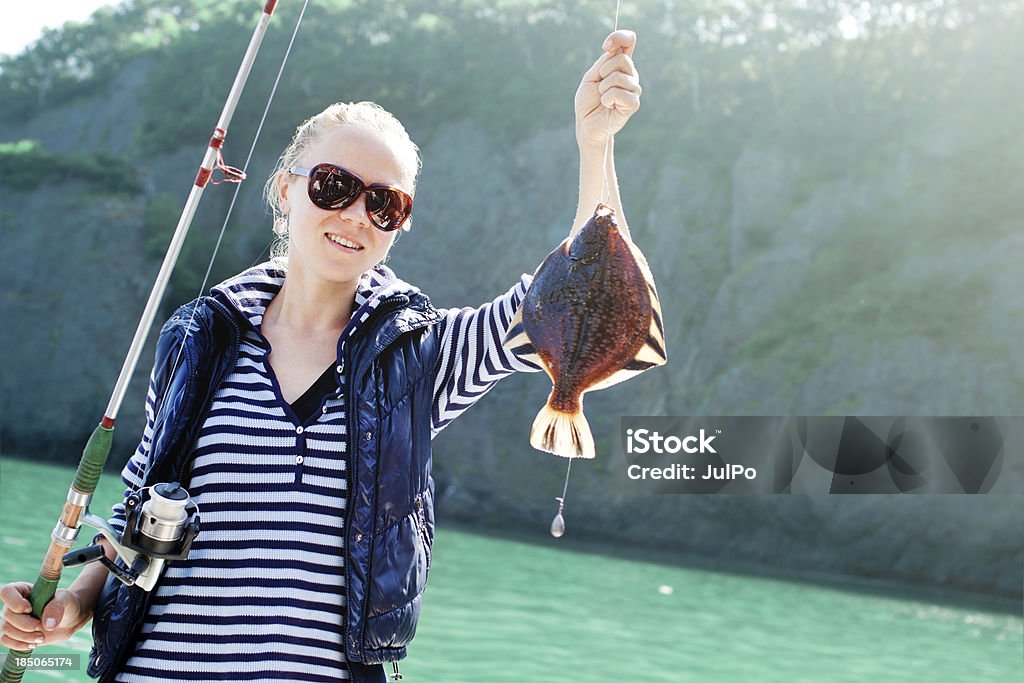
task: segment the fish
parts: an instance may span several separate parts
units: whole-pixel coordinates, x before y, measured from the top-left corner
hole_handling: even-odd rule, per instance
[[[569,458],[595,458],[596,452],[592,431],[582,411],[583,393],[605,389],[667,362],[664,327],[660,302],[650,267],[640,249],[618,229],[614,209],[599,203],[593,215],[570,242],[568,237],[545,258],[536,271],[524,299],[514,315],[504,340],[506,348],[518,357],[543,368],[553,383],[551,394],[531,426],[530,443],[536,449]]]

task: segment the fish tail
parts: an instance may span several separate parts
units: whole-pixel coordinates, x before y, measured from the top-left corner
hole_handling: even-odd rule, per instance
[[[579,405],[574,412],[564,411],[551,407],[550,400],[538,414],[531,429],[530,442],[534,448],[565,457],[594,458],[596,453],[594,440],[588,423]]]

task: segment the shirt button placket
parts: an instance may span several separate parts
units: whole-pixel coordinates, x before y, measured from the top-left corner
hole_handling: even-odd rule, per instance
[[[294,484],[298,485],[302,483],[303,472],[305,456],[305,442],[304,429],[301,425],[296,428],[296,440],[295,473]]]
[[[339,357],[339,363],[336,367],[337,383],[338,388],[335,396],[339,401],[342,397],[342,392],[341,387],[344,382],[344,378],[343,374],[344,368],[343,360]],[[325,415],[328,411],[326,404],[323,408],[323,412]]]

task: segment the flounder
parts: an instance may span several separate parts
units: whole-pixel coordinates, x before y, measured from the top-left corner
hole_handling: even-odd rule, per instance
[[[582,410],[582,394],[606,388],[667,361],[661,307],[650,268],[640,250],[619,231],[612,208],[599,204],[594,214],[570,243],[568,238],[546,257],[538,269],[506,336],[505,346],[520,357],[544,368],[554,384],[546,405],[538,414],[531,429],[530,444],[537,449],[567,457],[593,458],[596,450],[592,433]]]

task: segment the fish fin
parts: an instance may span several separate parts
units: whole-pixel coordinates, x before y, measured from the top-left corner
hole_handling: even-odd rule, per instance
[[[636,361],[631,361],[626,367],[617,371],[610,376],[585,390],[588,392],[602,390],[614,385],[622,382],[634,377],[650,367],[651,365],[638,369],[633,367]]]
[[[647,341],[650,350],[646,347],[639,352],[637,357],[652,362],[656,365],[661,365],[667,362],[663,316],[659,298],[653,276],[646,258],[638,247],[629,239],[623,236],[624,240],[634,257],[647,283],[652,310],[652,318]],[[653,355],[644,352],[653,350]]]
[[[665,333],[661,308],[659,299],[652,285],[652,291],[651,304],[652,308],[651,323],[648,335],[647,343],[656,349],[662,360],[659,365],[667,361],[667,354],[665,350]]]
[[[664,340],[664,327],[661,309],[659,300],[655,297],[651,299],[652,305],[652,324],[650,334],[656,339]]]
[[[515,312],[508,331],[505,336],[503,344],[508,351],[520,359],[546,369],[546,365],[536,350],[532,342],[526,332],[522,322],[522,313],[523,307],[521,304]]]
[[[630,250],[636,261],[652,293],[654,299],[657,299],[657,293],[652,272],[644,254],[631,240],[620,233],[620,235]]]
[[[667,363],[667,355],[664,349],[664,339],[662,336],[655,334],[656,331],[652,322],[651,330],[644,345],[638,352],[634,358],[633,362],[637,362],[648,363],[647,367],[659,366]]]
[[[659,366],[664,366],[668,360],[665,354],[665,350],[654,344],[652,339],[648,338],[647,343],[643,345],[626,367],[636,370],[645,370]]]
[[[586,391],[593,391],[602,390],[636,376],[648,369],[665,364],[667,360],[662,348],[649,336],[646,343],[638,352],[635,357],[610,376],[586,389]]]
[[[539,368],[543,368],[550,376],[552,373],[540,355],[536,353],[534,347],[528,344],[512,347],[506,347],[508,351],[514,355],[518,359],[534,365]]]
[[[581,409],[571,413],[556,410],[548,403],[539,412],[531,428],[530,442],[533,447],[539,450],[570,458],[578,457],[592,459],[596,456],[594,440],[588,423]]]

